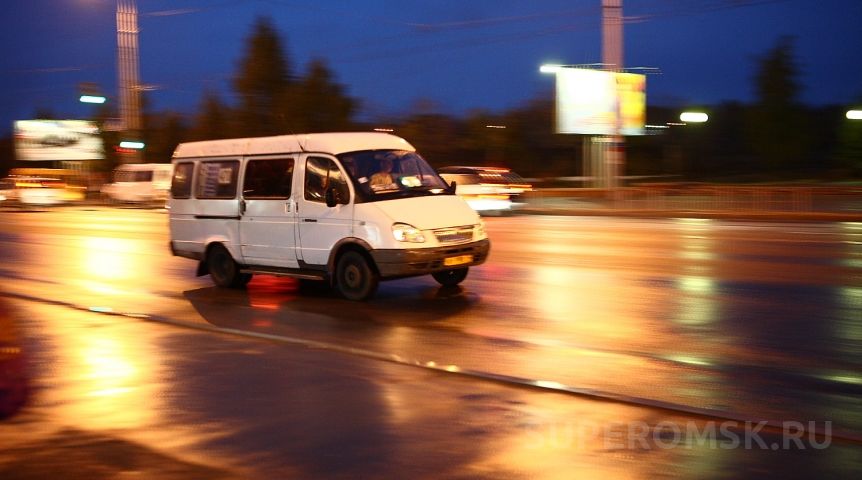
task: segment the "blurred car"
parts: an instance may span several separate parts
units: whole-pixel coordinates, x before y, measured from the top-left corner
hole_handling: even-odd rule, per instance
[[[0,194],[10,202],[23,206],[46,206],[62,204],[75,199],[80,195],[77,191],[67,189],[67,184],[58,178],[22,176],[12,176],[0,180]]]
[[[0,202],[11,198],[11,196],[15,187],[15,182],[8,178],[0,179]]]
[[[479,212],[496,213],[504,213],[512,211],[523,204],[520,197],[524,192],[532,190],[532,186],[521,176],[507,168],[472,166],[450,166],[438,169],[438,173],[449,183],[456,181],[456,193],[460,196],[475,210]]]

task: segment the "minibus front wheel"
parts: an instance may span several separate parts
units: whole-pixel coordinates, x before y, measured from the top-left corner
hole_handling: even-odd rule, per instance
[[[369,262],[366,256],[354,250],[344,252],[338,260],[335,271],[337,289],[344,297],[350,300],[359,301],[365,300],[371,297],[376,291],[379,282],[379,278],[377,273]]]
[[[222,244],[215,244],[209,248],[206,259],[208,270],[213,281],[217,286],[225,288],[240,288],[246,285],[251,279],[252,274],[241,273],[239,266],[233,259],[228,250]]]

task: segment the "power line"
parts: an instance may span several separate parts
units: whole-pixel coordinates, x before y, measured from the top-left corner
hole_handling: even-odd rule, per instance
[[[354,55],[347,59],[335,61],[339,63],[352,63],[396,58],[425,53],[435,53],[447,49],[463,49],[510,42],[522,41],[561,33],[598,28],[599,24],[600,7],[597,0],[594,7],[548,12],[542,12],[477,19],[467,19],[433,23],[400,20],[389,16],[365,15],[352,10],[324,7],[308,2],[300,2],[289,0],[251,0],[258,3],[267,3],[297,9],[335,14],[342,17],[405,27],[415,40],[421,41],[425,38],[452,31],[490,29],[506,25],[534,23],[542,20],[590,19],[590,25],[586,26],[583,22],[569,23],[558,27],[537,29],[527,32],[477,36],[469,39],[453,40],[380,51],[373,44],[391,45],[394,40],[404,40],[404,33],[379,37],[359,43],[354,41],[337,49],[340,55],[372,48],[376,50],[364,55]],[[694,15],[725,10],[785,2],[789,0],[709,0],[686,5],[674,0],[668,10],[624,17],[624,25],[637,24],[659,19]],[[250,2],[247,0],[233,0],[203,7],[194,7],[141,14],[152,17],[164,17],[200,13]]]
[[[404,27],[420,44],[382,51],[378,49],[364,54],[355,55],[349,53],[371,48],[369,44],[381,42],[390,45],[394,39],[404,39],[404,33],[393,36],[377,37],[373,41],[353,42],[348,46],[338,48],[339,55],[329,59],[336,64],[343,64],[395,59],[450,50],[461,50],[505,43],[518,42],[570,32],[598,29],[600,8],[596,0],[597,6],[564,11],[542,12],[477,19],[466,19],[435,23],[408,21],[387,17],[360,14],[353,10],[323,7],[310,3],[287,0],[251,0],[257,3],[266,3],[310,11],[323,12],[349,18]],[[643,23],[659,19],[702,14],[718,11],[780,3],[789,0],[709,0],[686,5],[676,1],[666,7],[650,13],[626,17],[622,20],[626,24]],[[443,41],[434,41],[437,35],[453,31],[478,30],[491,30],[508,25],[523,25],[549,21],[567,20],[567,24],[549,28],[544,27],[523,32],[496,34],[487,33],[466,38]],[[140,15],[155,18],[166,18],[183,15],[204,13],[213,10],[230,7],[249,2],[248,0],[232,0],[202,7],[194,7],[145,13]],[[167,89],[174,90],[176,84],[201,83],[198,79],[187,82],[169,82]],[[658,7],[653,0],[647,8]],[[422,43],[426,39],[431,39],[432,43]],[[212,82],[214,76],[210,76],[207,81]],[[584,20],[572,23],[573,19]],[[643,8],[644,2],[637,6]]]

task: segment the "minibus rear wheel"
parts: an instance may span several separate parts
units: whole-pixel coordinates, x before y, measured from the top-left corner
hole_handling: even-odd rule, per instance
[[[370,298],[376,291],[379,281],[378,275],[369,263],[365,256],[358,252],[354,251],[347,251],[338,260],[335,273],[336,275],[336,285],[340,293],[349,300],[360,301]]]
[[[251,274],[241,273],[238,265],[234,260],[226,248],[220,244],[211,246],[207,254],[207,266],[211,277],[213,281],[217,286],[225,288],[240,288],[246,285],[251,279]]]

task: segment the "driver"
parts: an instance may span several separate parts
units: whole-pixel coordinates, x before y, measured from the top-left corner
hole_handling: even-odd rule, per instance
[[[370,186],[372,190],[378,190],[397,189],[397,186],[391,174],[392,166],[391,158],[385,157],[380,162],[380,170],[372,175],[370,179]]]

